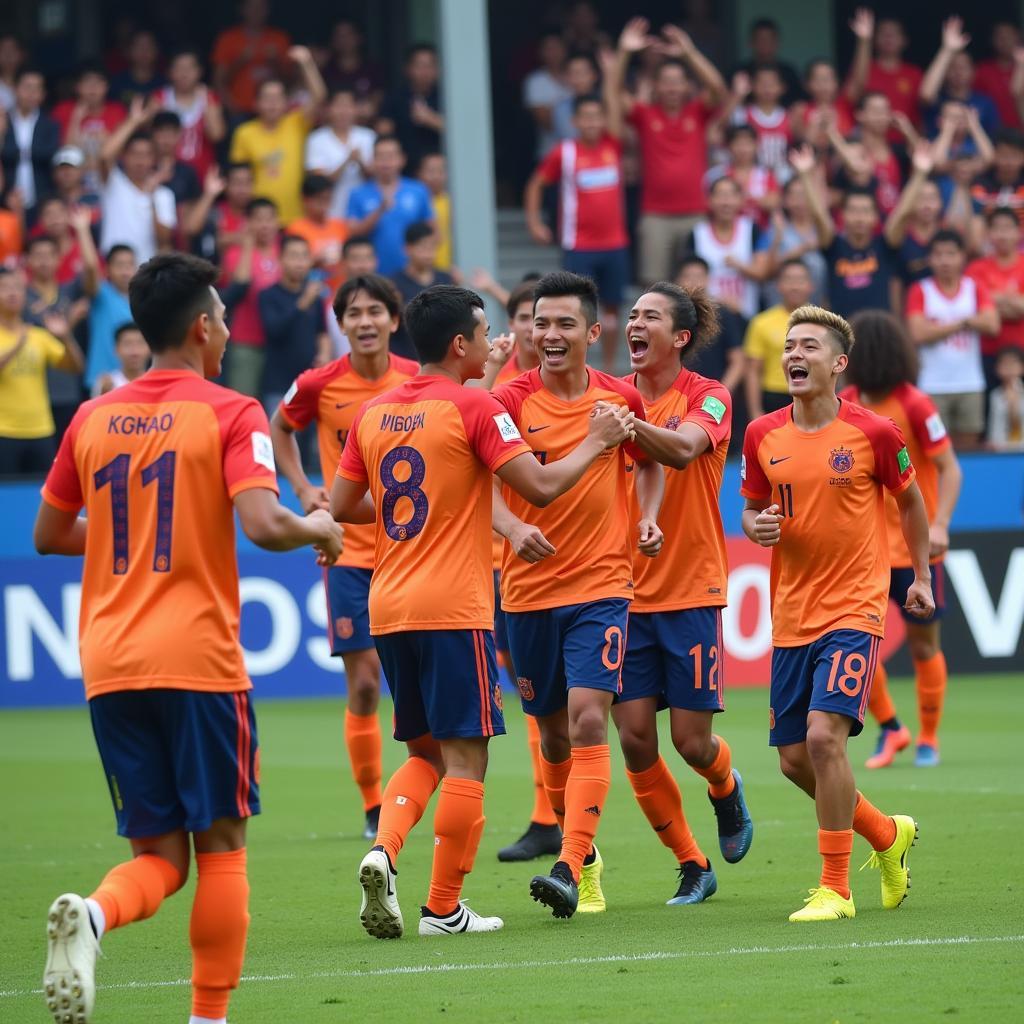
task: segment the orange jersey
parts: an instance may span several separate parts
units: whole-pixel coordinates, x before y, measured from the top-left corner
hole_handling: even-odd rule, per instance
[[[889,585],[889,564],[885,522],[885,490],[897,495],[909,486],[916,476],[901,432],[895,424],[851,402],[842,402],[837,418],[822,430],[808,434],[797,429],[792,419],[792,406],[758,418],[748,426],[744,442],[741,494],[752,500],[777,504],[783,517],[780,543],[772,548],[770,582],[774,647],[794,647],[809,644],[831,631],[848,628],[883,637]]]
[[[506,364],[499,372],[494,383],[494,388],[514,379],[525,372],[519,365],[517,349]],[[504,555],[504,538],[495,532],[492,541],[492,563],[495,571],[500,571]]]
[[[239,641],[239,587],[232,499],[245,489],[264,488],[278,492],[267,417],[257,401],[207,381],[188,371],[150,371],[137,380],[80,406],[66,433],[42,491],[45,502],[67,511],[86,510],[88,523],[81,597],[80,628],[81,661],[87,699],[114,691],[159,688],[228,692],[250,688]]]
[[[492,474],[511,459],[530,451],[507,413],[486,390],[459,386],[443,376],[420,375],[369,402],[361,409],[349,434],[337,472],[344,479],[367,483],[377,512],[375,531],[375,569],[370,587],[369,610],[372,634],[435,629],[494,629],[493,575],[490,560],[492,509]]]
[[[382,377],[375,381],[364,379],[352,368],[350,355],[346,355],[323,366],[305,371],[295,380],[279,407],[280,414],[296,430],[305,429],[311,422],[316,421],[319,453],[325,487],[330,488],[350,430],[363,403],[388,391],[418,373],[420,364],[393,354],[389,358],[389,367]],[[344,550],[337,560],[336,565],[372,569],[374,565],[374,528],[372,524],[344,524]]]
[[[931,399],[916,387],[908,383],[900,385],[879,403],[865,402],[854,387],[847,388],[839,395],[842,399],[857,403],[881,416],[893,421],[903,433],[911,460],[916,469],[918,482],[925,504],[929,522],[934,521],[938,499],[938,471],[933,460],[935,456],[951,448],[951,443],[940,415]],[[908,568],[913,564],[901,527],[898,505],[890,495],[886,500],[886,518],[890,563],[893,568]],[[932,562],[942,562],[942,556],[937,556]]]
[[[517,557],[506,543],[504,551],[501,580],[501,604],[505,611],[530,611],[608,599],[633,597],[632,549],[637,541],[630,535],[628,474],[629,458],[647,459],[637,448],[627,445],[604,451],[574,487],[541,510],[507,487],[502,488],[505,502],[516,517],[539,528],[556,549],[556,554],[532,565]],[[556,397],[543,384],[538,368],[495,390],[494,395],[508,411],[541,463],[553,462],[571,453],[586,438],[591,411],[598,400],[630,408],[638,418],[645,419],[642,399],[632,384],[590,368],[588,390],[572,403]]]
[[[658,521],[665,524],[665,544],[656,559],[644,556],[633,546],[634,596],[632,612],[654,612],[726,605],[728,570],[724,531],[718,503],[731,431],[731,395],[721,384],[683,368],[667,393],[645,406],[649,423],[673,431],[684,422],[696,423],[707,433],[711,446],[682,471],[665,467],[665,490]],[[639,521],[639,507],[634,504],[632,520]],[[635,385],[635,373],[624,378]],[[634,533],[627,531],[632,544]]]

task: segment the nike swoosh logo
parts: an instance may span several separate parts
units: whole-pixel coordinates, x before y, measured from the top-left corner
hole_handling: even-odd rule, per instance
[[[551,425],[542,425],[544,426],[532,427],[533,426],[527,427],[528,433],[538,432],[542,430],[547,429]]]
[[[336,410],[343,409],[355,403],[352,402],[348,402],[344,403],[335,403]]]
[[[791,458],[791,456],[787,456],[779,458],[770,457],[770,465],[775,465]]]
[[[672,823],[671,819],[670,821],[662,825],[654,826],[654,830],[657,834],[663,832],[669,828]]]

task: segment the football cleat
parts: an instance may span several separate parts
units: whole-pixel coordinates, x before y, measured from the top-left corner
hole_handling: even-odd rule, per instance
[[[558,825],[542,825],[531,821],[525,833],[514,843],[498,851],[498,860],[502,862],[524,862],[544,856],[558,855],[561,849],[562,833]]]
[[[437,916],[427,907],[422,907],[418,930],[419,936],[450,935],[475,932],[491,932],[499,930],[503,927],[503,920],[498,917],[483,917],[468,907],[465,902],[460,902],[458,908],[448,916]]]
[[[367,933],[376,938],[383,939],[399,938],[403,935],[404,923],[397,898],[396,885],[397,873],[392,866],[388,855],[382,847],[375,847],[366,854],[360,865],[358,877],[362,892],[362,902],[359,917],[360,921]]]
[[[880,872],[882,907],[886,909],[898,908],[908,894],[910,886],[910,873],[907,865],[910,849],[916,844],[919,834],[919,827],[912,817],[904,815],[893,815],[892,819],[896,826],[896,836],[891,846],[886,851],[873,851],[861,870],[867,867],[878,868]]]
[[[930,744],[922,743],[918,743],[916,750],[915,759],[914,763],[916,767],[937,767],[940,763],[940,758],[937,746]]]
[[[95,964],[99,949],[85,900],[77,894],[67,893],[58,897],[49,908],[47,919],[48,950],[43,980],[43,992],[46,1004],[56,1024],[90,1024],[95,1000]]]
[[[809,890],[810,895],[804,902],[806,906],[788,916],[791,922],[808,922],[829,921],[854,918],[856,913],[852,897],[846,899],[833,889],[822,886],[818,888]]]
[[[595,859],[589,864],[584,863],[581,869],[580,880],[578,886],[578,898],[577,913],[600,913],[606,911],[606,903],[601,883],[603,872],[603,861],[596,846],[592,850]]]
[[[555,918],[570,918],[576,911],[579,900],[579,891],[568,867],[564,862],[558,860],[548,876],[541,875],[535,876],[530,882],[530,893],[533,899],[550,908]]]
[[[732,774],[735,780],[734,790],[726,797],[717,799],[709,795],[717,820],[720,850],[724,859],[729,863],[737,863],[745,856],[751,846],[753,835],[753,824],[745,802],[742,779],[738,771],[733,769]]]
[[[672,898],[666,901],[666,905],[693,905],[705,901],[717,891],[717,878],[709,860],[706,867],[701,867],[697,861],[688,861],[680,865],[678,871],[679,881],[676,893]]]
[[[903,724],[897,729],[882,729],[880,733],[877,746],[873,755],[865,762],[865,766],[870,769],[889,767],[894,762],[896,755],[911,744],[911,731]]]
[[[380,804],[365,811],[365,823],[363,833],[363,838],[371,843],[375,841],[379,830]]]

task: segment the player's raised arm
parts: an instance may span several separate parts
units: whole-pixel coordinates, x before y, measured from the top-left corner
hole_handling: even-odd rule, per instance
[[[633,436],[634,416],[628,409],[608,405],[595,409],[590,420],[587,437],[569,454],[562,459],[542,466],[532,454],[523,454],[512,459],[497,470],[497,477],[532,504],[543,508],[574,486],[590,466],[605,449],[614,447]]]
[[[932,592],[929,559],[930,544],[928,519],[924,500],[917,482],[913,481],[905,488],[894,495],[900,514],[901,529],[913,562],[915,580],[908,590],[905,606],[906,610],[917,617],[927,619],[933,614],[935,606]]]
[[[333,565],[343,548],[343,532],[326,510],[316,509],[306,517],[298,516],[281,504],[273,491],[265,488],[253,488],[239,492],[233,500],[243,531],[252,542],[263,549],[274,551],[285,551],[312,545],[317,552],[319,565]]]

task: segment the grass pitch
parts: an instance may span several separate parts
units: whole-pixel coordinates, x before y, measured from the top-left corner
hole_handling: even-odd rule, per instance
[[[343,757],[341,700],[259,704],[264,814],[250,826],[251,923],[245,978],[232,1004],[231,1022],[571,1022],[693,1022],[1004,1021],[1018,1019],[1024,990],[1024,903],[1018,865],[1024,829],[1024,778],[1018,752],[1024,725],[1024,677],[956,677],[949,690],[940,768],[915,771],[909,751],[890,770],[857,772],[860,785],[881,808],[916,816],[922,837],[911,858],[913,889],[902,909],[881,911],[876,872],[853,873],[856,920],[818,925],[790,925],[786,919],[818,877],[813,805],[781,776],[766,742],[766,691],[733,690],[720,725],[743,776],[756,830],[753,848],[741,865],[729,866],[721,859],[704,784],[662,743],[680,781],[691,826],[718,871],[719,892],[703,906],[664,907],[675,888],[674,863],[635,806],[619,757],[598,841],[606,864],[607,914],[557,922],[527,896],[530,876],[550,864],[498,865],[495,851],[522,831],[532,802],[521,714],[507,702],[509,736],[493,741],[486,800],[488,827],[465,896],[478,910],[505,918],[505,930],[489,936],[420,939],[414,934],[418,906],[425,898],[432,848],[429,811],[403,851],[398,888],[410,934],[400,942],[371,941],[357,923],[362,812]],[[4,882],[0,1021],[25,1024],[50,1020],[37,990],[43,968],[45,911],[52,897],[67,889],[88,892],[128,848],[117,836],[86,710],[11,711],[0,715],[0,777],[3,793],[0,875]],[[97,1024],[184,1024],[188,1017],[190,884],[151,920],[108,935],[98,970]],[[915,708],[912,684],[897,680],[893,697],[912,722]],[[856,767],[870,754],[875,728],[850,745]],[[385,742],[386,770],[399,764],[404,747]],[[853,867],[868,857],[867,844],[856,838]]]

